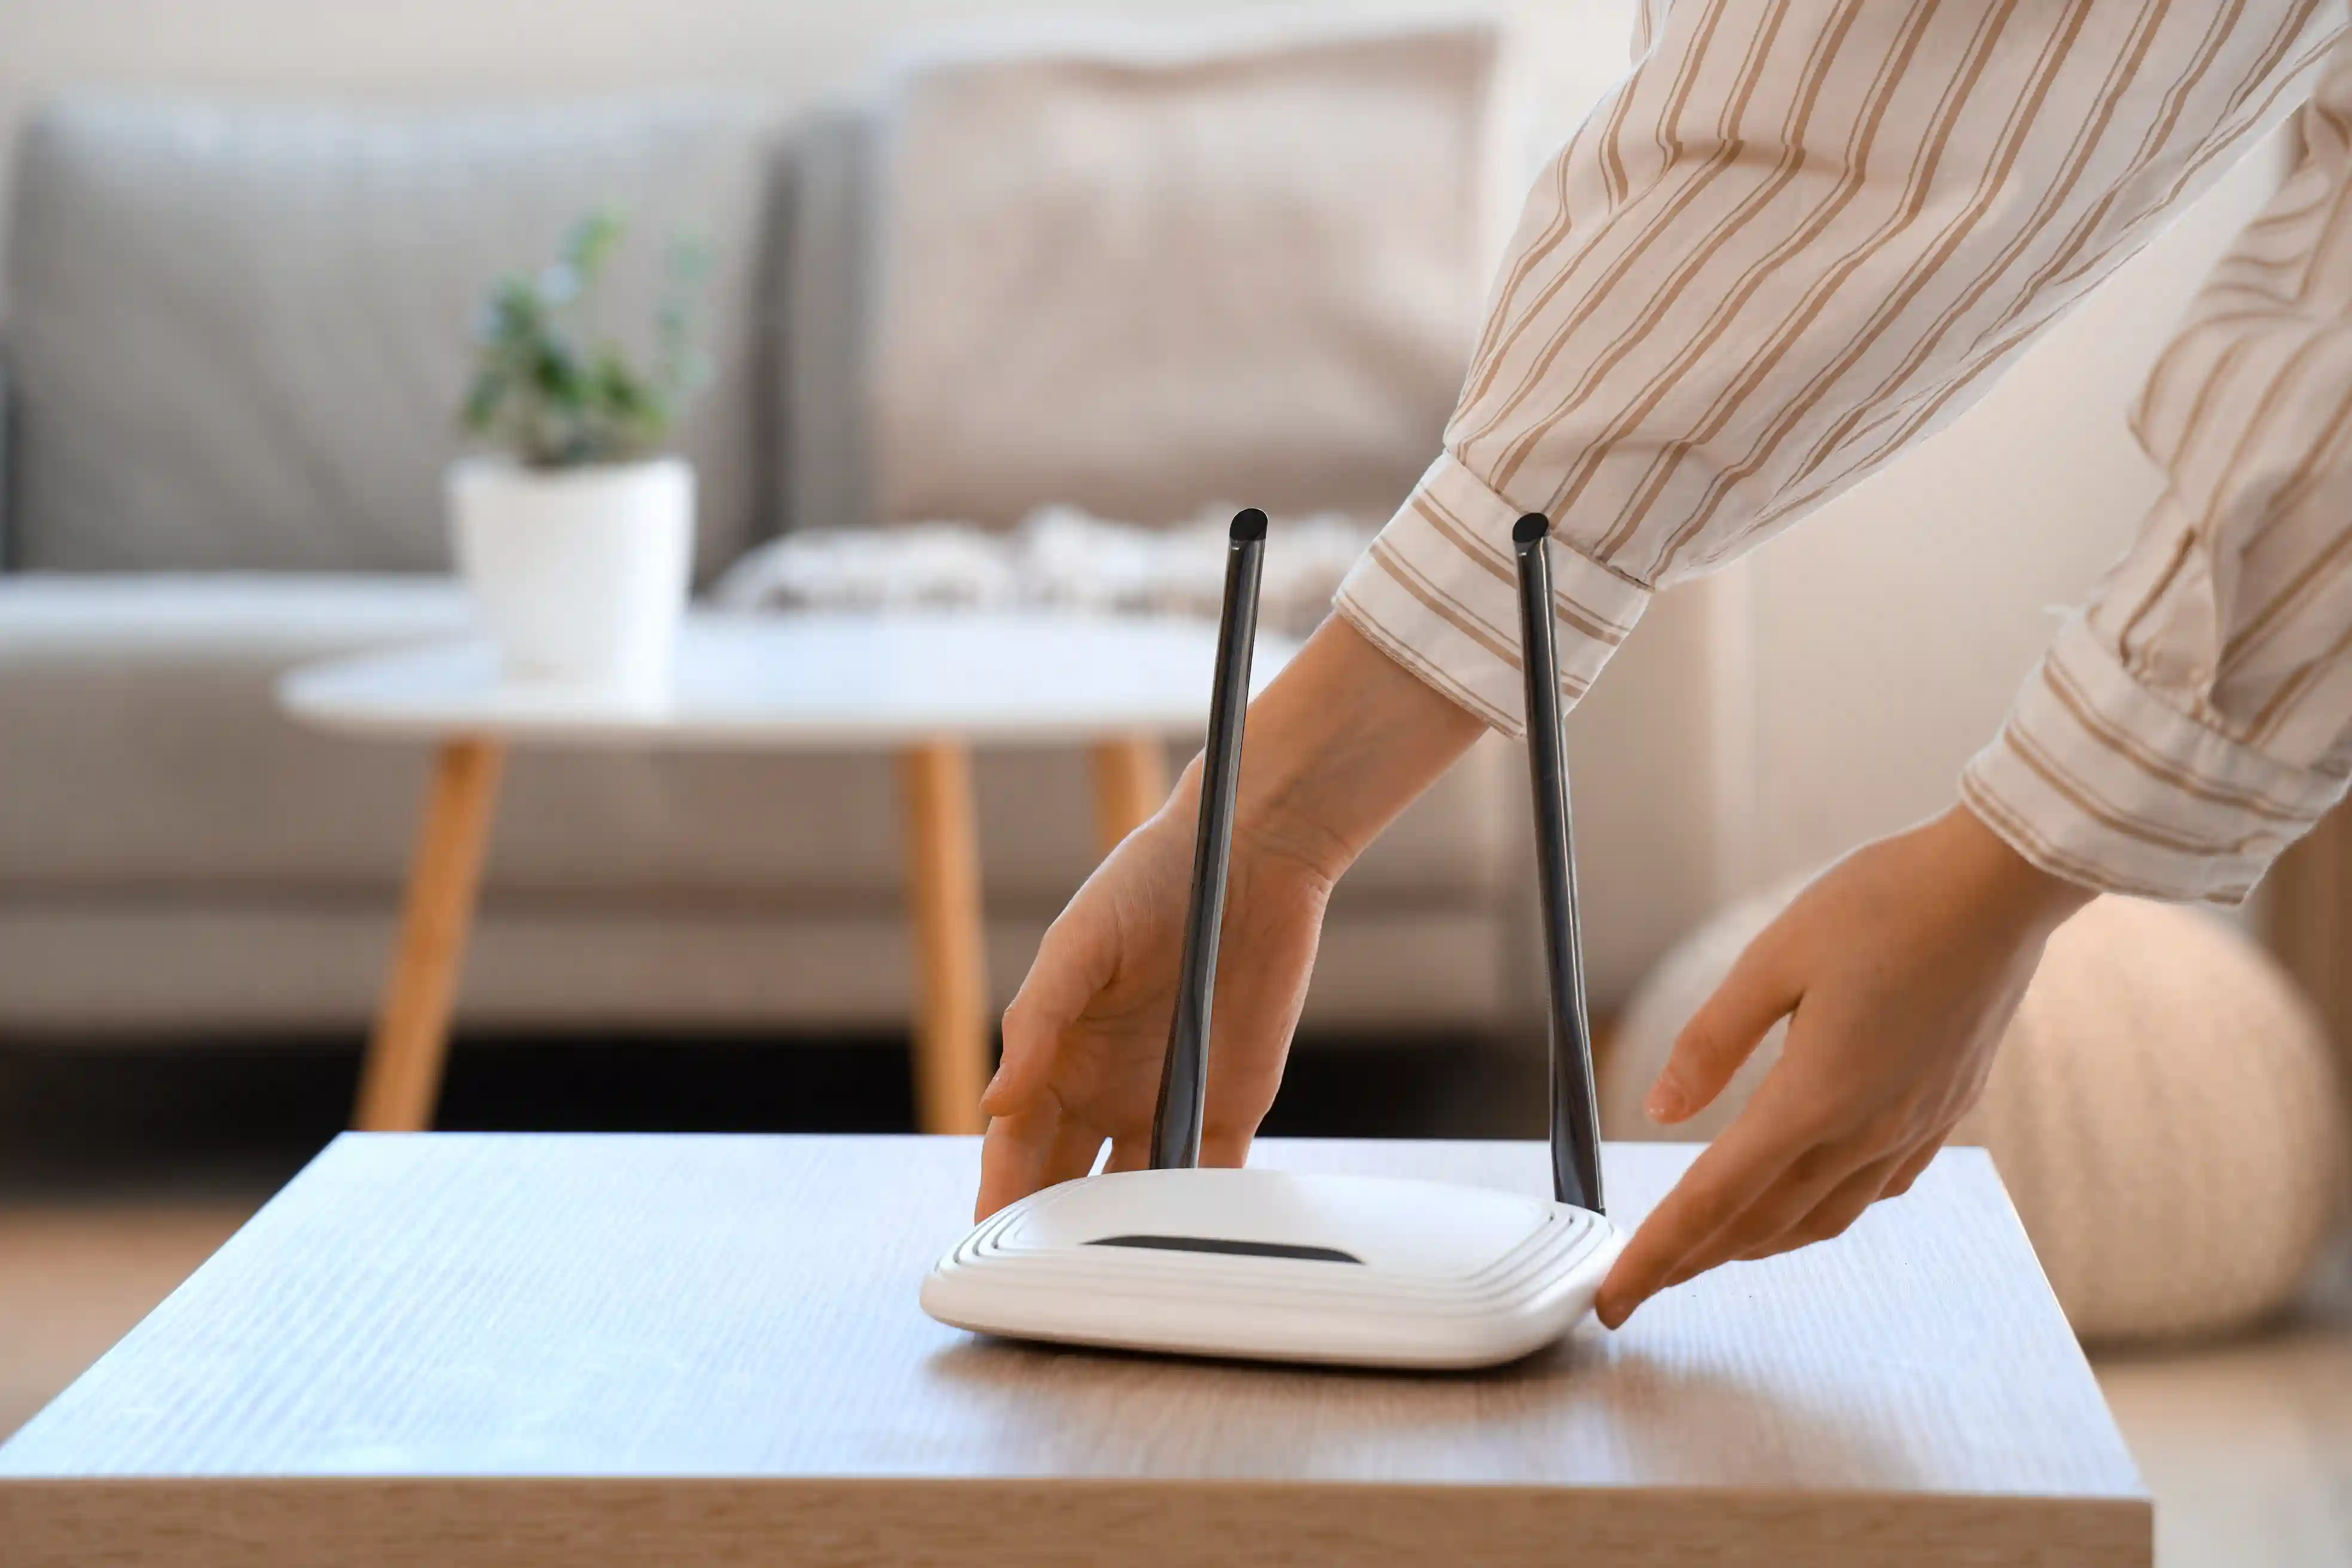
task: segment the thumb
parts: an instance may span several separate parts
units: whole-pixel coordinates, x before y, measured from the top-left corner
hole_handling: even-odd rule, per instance
[[[1727,976],[1684,1027],[1646,1099],[1644,1108],[1653,1120],[1664,1125],[1680,1123],[1702,1111],[1718,1096],[1773,1024],[1795,1008],[1802,988],[1783,976],[1773,949],[1774,927],[1769,927],[1747,946]]]
[[[1050,1081],[1060,1038],[1108,980],[1115,967],[1115,944],[1108,920],[1087,905],[1082,894],[1048,929],[1031,968],[1003,1018],[1003,1051],[999,1069],[982,1095],[981,1107],[990,1117],[1014,1116],[1035,1104]]]

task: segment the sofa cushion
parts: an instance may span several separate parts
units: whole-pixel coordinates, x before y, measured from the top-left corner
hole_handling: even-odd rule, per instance
[[[839,105],[815,110],[794,127],[790,144],[786,193],[779,203],[782,228],[775,280],[778,330],[770,365],[772,406],[780,417],[783,460],[770,465],[776,531],[849,528],[871,520],[866,407],[877,238],[875,172],[879,130],[876,115],[865,105]]]
[[[1497,40],[1493,25],[1474,19],[1234,31],[1160,27],[935,53],[908,68],[887,107],[871,404],[875,517],[883,521],[958,518],[1009,527],[1038,505],[1065,501],[1122,521],[1166,523],[1222,501],[1293,513],[1336,509],[1386,516],[1435,450],[1466,363],[1490,264],[1496,180],[1489,123]]]
[[[423,747],[331,736],[295,724],[276,707],[274,683],[290,666],[363,649],[462,633],[469,622],[461,593],[448,581],[404,577],[32,575],[0,580],[0,888],[12,899],[115,895],[228,900],[296,894],[383,898],[403,875],[426,774]],[[902,886],[898,795],[888,758],[852,753],[553,751],[524,747],[510,759],[488,871],[492,898],[745,901],[847,912],[897,909]],[[1082,755],[1066,747],[984,751],[975,764],[986,884],[992,908],[1051,915],[1094,866],[1091,794]],[[1488,908],[1505,874],[1504,814],[1520,799],[1497,753],[1484,747],[1367,855],[1341,889],[1349,906]]]
[[[577,216],[602,204],[625,211],[635,232],[608,278],[604,319],[624,341],[645,340],[671,236],[697,237],[712,252],[707,320],[714,372],[677,443],[700,470],[700,566],[706,576],[751,541],[760,507],[757,371],[768,193],[762,134],[751,115],[729,104],[636,104],[401,117],[84,99],[48,109],[22,137],[9,261],[12,354],[21,403],[16,564],[68,570],[425,570],[446,565],[439,475],[460,444],[453,419],[467,372],[470,325],[487,284],[503,273],[544,263]]]
[[[458,1030],[677,1032],[688,1029],[903,1030],[915,1005],[915,966],[903,914],[895,904],[846,910],[770,903],[520,899],[491,891],[469,935],[458,998]],[[320,1031],[359,1030],[374,1012],[394,939],[394,902],[388,888],[375,899],[222,893],[212,898],[0,898],[0,1032],[87,1040],[104,1031],[178,1041],[215,1034],[249,1044],[260,1030],[316,1040]],[[1515,1021],[1507,956],[1496,943],[1493,911],[1462,904],[1423,904],[1398,909],[1336,910],[1325,931],[1302,1026],[1365,1035],[1506,1028]],[[993,1004],[1009,1003],[1038,946],[1050,910],[992,915],[985,937]]]

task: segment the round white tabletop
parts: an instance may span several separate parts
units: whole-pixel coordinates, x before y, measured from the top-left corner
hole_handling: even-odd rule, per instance
[[[985,742],[1091,741],[1108,733],[1181,735],[1205,725],[1217,635],[1213,623],[1184,620],[972,612],[959,614],[690,614],[682,632],[670,691],[647,701],[504,679],[494,650],[485,642],[446,643],[361,655],[294,670],[279,683],[279,702],[292,716],[335,730],[390,738],[436,739],[463,735],[521,743],[678,747],[889,746],[929,737]],[[1297,650],[1290,639],[1261,632],[1254,658],[1254,687],[1263,686]]]

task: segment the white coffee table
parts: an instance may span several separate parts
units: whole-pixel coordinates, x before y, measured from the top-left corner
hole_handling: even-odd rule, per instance
[[[295,718],[349,735],[431,743],[438,749],[409,876],[398,946],[365,1063],[352,1124],[362,1130],[421,1130],[430,1125],[439,1090],[448,1025],[506,748],[517,745],[626,748],[890,749],[900,758],[910,915],[920,972],[914,1069],[919,1126],[929,1133],[976,1132],[992,1040],[969,754],[974,744],[1082,743],[1092,749],[1097,837],[1106,851],[1160,806],[1168,788],[1161,742],[1204,728],[1216,632],[1209,622],[1040,614],[734,616],[696,614],[682,632],[673,690],[654,703],[503,680],[493,650],[482,642],[444,643],[359,656],[295,670],[279,684],[279,703]],[[1256,649],[1255,676],[1262,685],[1294,651],[1286,641],[1265,634]]]

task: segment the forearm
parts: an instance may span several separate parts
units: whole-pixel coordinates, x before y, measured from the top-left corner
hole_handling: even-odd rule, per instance
[[[1478,718],[1444,697],[1367,642],[1343,620],[1328,619],[1276,679],[1250,704],[1236,807],[1236,846],[1244,852],[1280,857],[1326,883],[1335,881],[1371,841],[1462,756],[1486,728]],[[1197,758],[1181,779],[1171,807],[1188,816],[1198,808],[1199,764]]]

